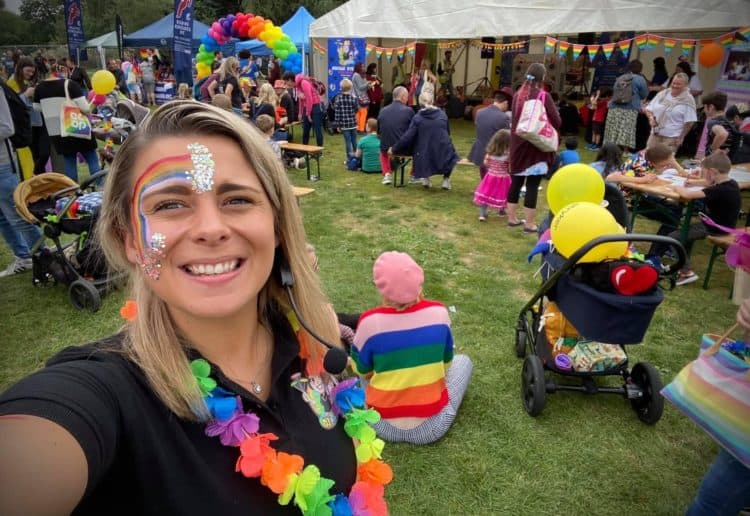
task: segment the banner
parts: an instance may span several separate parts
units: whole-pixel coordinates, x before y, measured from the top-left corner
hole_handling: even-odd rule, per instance
[[[64,8],[66,23],[68,50],[68,55],[75,57],[77,62],[88,60],[85,48],[85,39],[83,27],[81,5],[79,0],[65,0],[64,4]]]
[[[119,14],[116,14],[115,21],[115,30],[117,45],[117,54],[122,61],[123,58],[123,38],[124,36],[123,25]]]
[[[340,92],[340,82],[345,78],[351,78],[356,63],[364,63],[366,55],[365,50],[366,42],[364,38],[328,38],[328,98],[332,98]]]
[[[193,80],[192,59],[193,17],[193,0],[175,0],[173,24],[173,67],[175,79],[178,84],[183,82],[192,85]]]

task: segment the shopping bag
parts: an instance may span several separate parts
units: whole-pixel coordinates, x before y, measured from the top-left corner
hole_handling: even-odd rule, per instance
[[[721,338],[714,335],[704,335],[701,342],[701,351],[699,357],[682,369],[674,379],[661,391],[662,395],[702,428],[725,449],[746,467],[750,467],[750,363],[721,346],[724,342],[733,342],[725,338],[738,327],[736,325]]]
[[[557,132],[549,121],[545,107],[545,98],[547,94],[543,89],[535,99],[529,99],[524,102],[521,113],[515,131],[519,137],[529,142],[542,151],[547,152],[557,151],[559,144],[559,137]]]
[[[71,137],[85,139],[91,139],[92,131],[91,124],[87,116],[81,110],[75,102],[70,99],[68,88],[68,80],[66,79],[64,85],[66,98],[62,103],[60,115],[60,133],[61,137]]]

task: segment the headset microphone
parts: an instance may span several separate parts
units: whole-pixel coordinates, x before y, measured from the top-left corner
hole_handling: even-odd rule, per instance
[[[294,279],[291,270],[282,258],[278,264],[281,284],[287,294],[292,309],[296,316],[299,323],[313,338],[328,348],[323,363],[324,368],[329,374],[336,375],[342,373],[346,367],[348,360],[348,356],[345,351],[328,342],[315,333],[307,324],[302,317],[295,302],[291,289],[294,284]]]

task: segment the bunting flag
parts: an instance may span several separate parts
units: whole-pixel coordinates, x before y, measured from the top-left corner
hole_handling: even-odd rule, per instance
[[[571,45],[569,42],[563,41],[558,41],[558,53],[560,57],[561,57],[565,56],[567,52]]]
[[[149,50],[144,48],[140,48],[139,51],[140,58],[144,60],[148,58],[150,54]]]
[[[574,44],[572,45],[573,53],[573,61],[577,61],[581,53],[585,47],[585,45],[581,44]]]
[[[723,46],[730,46],[733,44],[734,40],[734,33],[727,33],[721,37],[720,42]]]
[[[627,57],[629,57],[632,40],[633,39],[627,39],[629,40],[624,40],[617,43],[617,45],[621,52]]]
[[[670,54],[672,50],[675,46],[677,42],[676,39],[666,38],[664,38],[664,42],[665,54],[668,55]]]
[[[741,29],[737,31],[739,34],[746,38],[750,39],[750,27],[746,27],[748,28]]]
[[[601,47],[604,53],[606,59],[609,60],[613,51],[615,47],[615,43],[609,43],[607,44],[603,44]]]
[[[393,54],[393,49],[387,49],[385,53],[386,54],[386,58],[389,63],[391,62]]]
[[[379,47],[375,47],[375,52],[377,60],[378,59],[380,59],[383,53],[383,48]]]
[[[414,57],[416,52],[416,45],[415,43],[411,43],[407,45],[406,48],[408,52],[411,57]]]
[[[555,47],[557,43],[557,39],[547,36],[545,39],[545,53],[549,52],[554,53]]]
[[[590,62],[593,63],[599,49],[599,45],[588,45],[586,46]]]
[[[687,56],[691,52],[695,45],[695,40],[688,40],[686,39],[681,41],[681,48],[682,54]]]
[[[367,43],[365,48],[366,54],[367,55],[369,55],[374,49],[374,45]]]
[[[405,52],[405,47],[398,47],[396,50],[397,56],[399,60],[403,60]]]
[[[643,50],[647,42],[647,35],[643,34],[645,35],[640,35],[636,37],[635,38],[635,42],[639,49],[639,50]]]
[[[647,50],[651,50],[655,48],[659,41],[659,37],[658,36],[649,34],[647,38],[647,42],[646,47]]]
[[[313,41],[313,50],[316,51],[322,55],[326,55],[327,54],[327,50],[321,45],[316,41]]]

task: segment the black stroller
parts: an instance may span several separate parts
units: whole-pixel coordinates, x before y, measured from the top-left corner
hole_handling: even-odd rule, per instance
[[[30,223],[40,225],[45,237],[35,246],[32,253],[33,271],[33,285],[38,286],[59,283],[68,287],[70,301],[76,309],[95,312],[100,308],[102,295],[111,289],[117,279],[109,275],[102,252],[95,243],[93,232],[98,216],[100,203],[97,198],[100,194],[93,192],[94,186],[107,174],[103,171],[95,174],[79,185],[65,175],[54,173],[46,173],[35,176],[19,184],[14,193],[14,199],[19,215]],[[61,239],[65,235],[75,236],[71,242],[64,244]],[[45,238],[52,240],[54,247],[43,246]]]
[[[639,419],[649,425],[655,424],[663,413],[662,382],[658,369],[646,362],[636,363],[630,371],[624,345],[641,343],[654,313],[664,296],[664,289],[660,283],[668,280],[673,287],[673,275],[685,264],[685,250],[677,240],[662,236],[645,234],[603,235],[587,243],[579,249],[567,260],[558,254],[550,253],[543,260],[543,284],[520,312],[515,333],[515,348],[517,356],[524,359],[522,371],[521,395],[525,410],[532,416],[538,416],[545,407],[546,395],[560,391],[576,391],[588,394],[605,393],[618,394],[629,400]],[[639,295],[624,295],[592,287],[587,267],[600,264],[578,264],[579,260],[596,246],[610,242],[637,242],[662,243],[671,247],[677,256],[675,262],[657,271],[659,281],[649,290]],[[583,339],[607,344],[607,348],[615,350],[621,361],[613,362],[598,370],[576,370],[567,358],[558,362],[552,352],[559,343],[550,343],[544,330],[540,328],[547,303],[555,302],[565,319],[572,324]],[[622,376],[623,387],[598,386],[595,376]],[[566,377],[580,378],[579,384],[559,383],[545,374],[545,370]],[[599,262],[606,267],[612,262]]]

